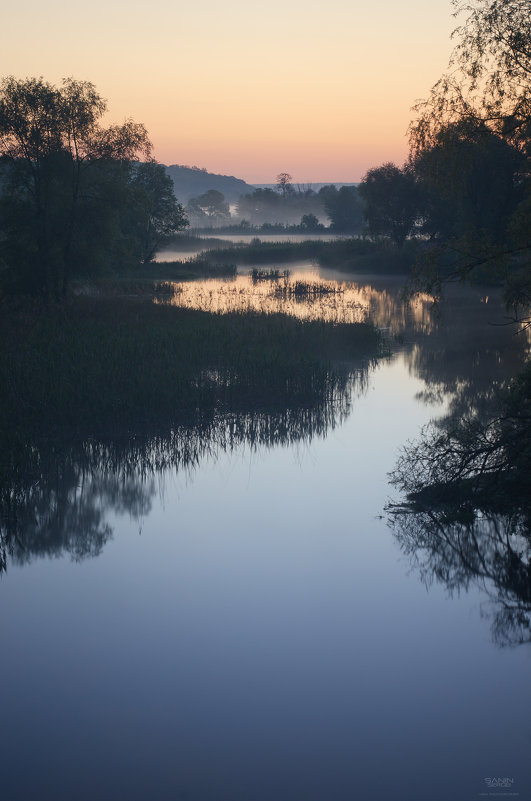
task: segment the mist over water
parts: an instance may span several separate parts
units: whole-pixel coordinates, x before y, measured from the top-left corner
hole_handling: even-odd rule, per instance
[[[166,262],[194,257],[213,247],[231,247],[235,244],[249,245],[258,238],[262,243],[289,242],[294,243],[308,241],[333,241],[343,238],[339,235],[326,233],[313,234],[309,233],[301,234],[269,234],[260,232],[257,238],[257,233],[247,234],[243,233],[238,235],[217,233],[216,229],[212,229],[211,235],[207,236],[203,234],[200,238],[201,242],[191,243],[180,241],[158,252],[156,258],[157,262]]]

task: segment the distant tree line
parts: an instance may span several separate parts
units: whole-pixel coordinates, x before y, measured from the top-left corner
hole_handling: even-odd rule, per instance
[[[318,231],[320,220],[328,218],[331,230],[347,234],[359,233],[363,224],[360,201],[356,187],[343,186],[339,190],[333,185],[323,187],[317,192],[307,186],[293,185],[291,175],[281,172],[277,177],[277,190],[257,188],[253,193],[241,196],[238,205],[238,215],[252,224],[263,222],[278,222],[299,223],[303,229]]]
[[[171,180],[163,167],[151,159],[151,145],[143,125],[128,121],[119,126],[104,127],[99,123],[107,107],[91,83],[66,79],[59,88],[37,78],[18,80],[10,76],[0,84],[0,290],[23,291],[59,298],[67,294],[73,277],[93,275],[105,270],[119,270],[152,259],[156,250],[188,223],[183,208],[176,200]]]
[[[243,228],[253,229],[259,227],[264,231],[276,231],[285,226],[297,226],[303,232],[314,233],[324,230],[323,220],[327,221],[331,231],[344,234],[360,234],[364,226],[363,203],[355,186],[342,186],[338,189],[335,185],[324,186],[317,192],[307,186],[293,184],[291,175],[281,172],[277,178],[277,188],[256,188],[253,192],[241,195],[231,215],[231,210],[223,194],[216,190],[210,190],[190,200],[186,208],[191,224],[196,227],[210,227],[227,226],[236,221]]]

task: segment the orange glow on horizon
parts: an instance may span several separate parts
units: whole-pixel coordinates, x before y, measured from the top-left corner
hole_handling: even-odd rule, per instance
[[[372,6],[345,0],[333,0],[325,7],[313,0],[270,1],[267,7],[256,8],[240,0],[228,0],[223,6],[211,0],[182,6],[163,0],[153,1],[148,15],[138,0],[123,5],[119,0],[111,7],[96,0],[89,15],[60,0],[45,8],[35,0],[29,0],[24,6],[12,7],[2,31],[3,74],[21,77],[39,75],[56,84],[66,75],[92,81],[109,103],[108,121],[120,122],[129,117],[145,124],[153,142],[155,156],[164,163],[193,164],[218,173],[235,175],[251,183],[272,182],[279,171],[289,171],[298,182],[359,181],[367,169],[387,161],[403,162],[407,154],[406,130],[412,115],[410,106],[426,94],[446,67],[451,45],[448,35],[454,26],[450,0],[435,0],[427,9],[425,0],[383,1]]]

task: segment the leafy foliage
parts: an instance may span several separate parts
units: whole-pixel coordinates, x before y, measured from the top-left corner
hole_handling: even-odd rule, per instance
[[[187,210],[193,224],[200,226],[205,223],[210,223],[215,222],[219,224],[229,220],[230,216],[230,209],[224,195],[219,190],[211,189],[199,196],[191,198],[187,206]]]
[[[318,193],[323,202],[326,213],[330,220],[330,226],[332,230],[341,233],[347,233],[351,234],[360,232],[363,226],[363,213],[362,206],[357,187],[343,186],[338,189],[333,185],[329,185],[321,188]]]
[[[141,247],[140,260],[144,263],[151,261],[159,249],[170,242],[178,232],[189,224],[183,206],[177,202],[174,192],[173,182],[162,165],[151,160],[146,162],[136,164],[132,172],[131,187],[134,200],[132,206],[131,224],[136,230],[136,238]]]
[[[58,297],[66,295],[71,278],[150,258],[156,243],[184,225],[184,215],[158,167],[150,158],[151,145],[144,126],[130,120],[119,126],[103,127],[100,122],[107,106],[91,83],[66,78],[58,88],[37,77],[21,80],[11,77],[3,80],[0,87],[0,235],[1,281],[4,288]],[[149,161],[145,166],[136,166],[141,156]]]
[[[278,177],[287,176],[283,183],[279,183],[279,192],[269,188],[258,188],[251,192],[239,197],[237,213],[239,218],[253,225],[260,224],[298,224],[304,215],[313,215],[318,218],[324,216],[323,202],[319,194],[308,187],[294,187],[291,183],[291,176],[284,174]]]
[[[418,211],[417,193],[414,178],[411,172],[406,169],[402,170],[392,163],[387,163],[380,167],[370,169],[364,177],[359,189],[360,195],[364,202],[364,214],[367,220],[370,233],[374,236],[388,236],[400,248],[413,230]]]
[[[419,270],[417,287],[436,291],[443,280],[473,277],[481,266],[484,277],[489,273],[504,277],[515,318],[528,325],[531,290],[531,5],[529,0],[475,0],[465,3],[454,1],[457,16],[465,16],[464,23],[453,32],[457,42],[450,61],[450,71],[435,84],[428,98],[417,106],[417,118],[410,128],[411,166],[423,195],[422,215],[425,229],[434,246],[426,250],[426,257]]]

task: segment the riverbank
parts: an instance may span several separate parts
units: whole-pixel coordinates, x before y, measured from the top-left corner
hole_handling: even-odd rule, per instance
[[[256,237],[250,244],[239,243],[228,246],[210,248],[203,251],[197,261],[206,265],[221,265],[225,264],[244,265],[266,265],[274,267],[281,264],[306,260],[314,261],[321,266],[348,273],[396,274],[408,276],[416,261],[419,250],[419,243],[412,241],[406,243],[401,249],[389,242],[375,242],[367,239],[349,238],[330,241],[321,240],[287,241],[263,241]]]
[[[124,432],[167,425],[193,417],[249,408],[271,410],[308,405],[333,396],[347,381],[344,364],[353,360],[377,357],[382,351],[381,335],[371,324],[340,325],[317,321],[304,322],[282,314],[234,313],[221,315],[157,304],[143,297],[101,297],[79,296],[60,306],[45,309],[26,301],[3,303],[0,318],[0,333],[3,345],[0,355],[0,413],[4,433],[21,432],[29,436],[54,436],[63,431],[88,436],[112,429]]]

